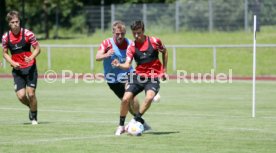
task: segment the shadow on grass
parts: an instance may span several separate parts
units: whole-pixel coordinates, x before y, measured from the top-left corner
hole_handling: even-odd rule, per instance
[[[144,134],[158,135],[165,135],[172,134],[181,133],[178,131],[160,131],[158,132],[151,131],[143,133]]]
[[[50,124],[54,122],[38,122],[38,126],[40,124]],[[22,123],[25,125],[31,125],[31,122],[24,122],[26,123]]]

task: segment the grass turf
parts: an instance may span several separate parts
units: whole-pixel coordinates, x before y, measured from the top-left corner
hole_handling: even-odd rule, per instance
[[[176,81],[170,81],[161,85],[161,102],[153,104],[144,117],[154,130],[144,134],[140,137],[129,136],[125,134],[119,137],[114,136],[114,132],[119,120],[119,101],[104,83],[93,83],[89,84],[82,81],[76,82],[69,80],[62,84],[60,79],[56,83],[49,84],[40,79],[37,94],[39,102],[39,125],[35,126],[30,125],[28,119],[28,109],[23,106],[16,98],[12,85],[12,79],[0,79],[0,88],[1,104],[0,111],[0,152],[7,153],[53,153],[116,152],[167,153],[174,152],[197,153],[199,152],[210,153],[218,152],[223,153],[235,153],[239,152],[246,153],[274,153],[276,149],[275,141],[276,137],[275,129],[276,125],[275,82],[264,82],[258,81],[256,86],[257,90],[256,94],[257,108],[256,118],[251,118],[251,95],[252,83],[245,81],[236,81],[227,84],[187,83],[176,83]],[[144,96],[140,94],[138,99],[142,100]],[[127,120],[131,120],[130,115]]]

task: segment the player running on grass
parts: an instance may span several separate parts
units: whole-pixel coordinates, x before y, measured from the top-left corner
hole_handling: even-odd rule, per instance
[[[133,68],[131,66],[127,69],[123,70],[112,66],[111,63],[114,59],[117,59],[120,63],[124,63],[126,59],[126,50],[128,46],[129,46],[131,42],[129,39],[125,38],[126,31],[125,24],[121,21],[115,21],[112,25],[112,29],[113,37],[111,38],[105,39],[101,44],[96,55],[96,60],[99,61],[103,61],[104,71],[104,75],[106,80],[109,87],[116,95],[121,101],[123,97],[125,92],[125,88],[127,83],[127,76],[128,74],[133,72]],[[129,112],[134,116],[138,113],[139,107],[139,103],[137,98],[136,97],[132,97],[131,101],[130,99]],[[146,123],[145,126],[146,130],[149,130],[150,128]]]
[[[13,68],[12,73],[14,80],[14,87],[17,96],[20,101],[29,108],[29,118],[33,125],[38,124],[37,119],[37,100],[35,90],[37,86],[37,75],[38,77],[36,63],[35,57],[36,58],[40,52],[39,44],[35,37],[34,33],[27,29],[21,28],[20,24],[19,13],[16,11],[10,11],[7,15],[7,19],[10,29],[9,31],[2,36],[2,40],[3,54],[4,58],[10,63]],[[31,45],[35,49],[31,53]],[[11,56],[8,54],[8,50],[10,50]]]
[[[112,65],[118,68],[125,69],[130,69],[133,58],[136,62],[137,66],[136,67],[135,75],[130,78],[132,80],[127,87],[121,103],[120,118],[119,126],[117,128],[115,135],[121,135],[124,131],[124,124],[126,116],[128,112],[130,100],[143,90],[145,90],[146,96],[144,101],[141,106],[139,112],[135,116],[135,121],[138,121],[144,124],[144,120],[142,116],[149,108],[154,97],[159,91],[160,85],[159,78],[161,77],[163,78],[166,74],[166,69],[167,65],[168,55],[167,51],[161,40],[155,37],[151,37],[144,35],[144,25],[142,21],[135,21],[131,26],[132,33],[135,39],[130,45],[127,49],[127,55],[126,62],[122,63],[115,59],[113,60]],[[162,60],[163,66],[161,63],[158,56],[159,52],[162,54]]]

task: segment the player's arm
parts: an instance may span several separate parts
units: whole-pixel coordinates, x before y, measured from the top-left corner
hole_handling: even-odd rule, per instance
[[[100,46],[96,55],[96,61],[102,61],[104,59],[108,58],[114,54],[114,50],[112,48],[111,44],[109,44],[107,40],[106,40],[102,42],[101,46]]]
[[[10,63],[13,68],[18,69],[20,66],[21,65],[17,62],[13,61],[11,57],[8,53],[8,49],[7,48],[3,48],[3,56],[8,63]]]
[[[38,43],[37,45],[35,45],[33,46],[34,50],[32,53],[32,55],[28,57],[26,55],[25,60],[27,62],[29,62],[34,59],[39,55],[41,51],[40,52],[40,47]]]
[[[131,60],[126,60],[125,63],[120,63],[118,59],[114,59],[112,62],[112,66],[114,66],[121,69],[128,70],[131,66]]]
[[[162,61],[163,65],[164,73],[167,73],[167,67],[168,57],[168,53],[166,48],[165,48],[161,51],[162,55]]]
[[[29,31],[26,31],[25,33],[28,38],[29,38],[29,42],[32,46],[34,50],[32,52],[31,56],[25,56],[24,59],[26,63],[27,61],[27,63],[31,61],[37,57],[40,53],[40,47],[38,42],[33,32]]]
[[[101,49],[100,51],[99,49],[96,55],[96,61],[102,61],[102,60],[111,56],[114,54],[114,50],[113,49],[109,49],[106,53],[104,49]]]
[[[167,67],[168,57],[168,53],[166,48],[163,43],[162,43],[160,39],[156,39],[156,42],[158,47],[158,51],[162,53],[162,57],[163,73],[164,73],[162,77],[164,78],[162,79],[166,79],[167,75]]]
[[[153,37],[155,44],[156,42],[157,50],[162,53],[162,61],[164,72],[165,73],[167,72],[167,68],[168,54],[167,50],[165,46],[161,41],[159,38],[157,38]]]
[[[131,65],[134,54],[133,52],[134,50],[135,49],[133,44],[129,46],[128,46],[126,54],[127,55],[125,63],[119,63],[121,62],[117,59],[114,59],[111,64],[112,64],[112,66],[122,69],[127,70],[131,67]]]

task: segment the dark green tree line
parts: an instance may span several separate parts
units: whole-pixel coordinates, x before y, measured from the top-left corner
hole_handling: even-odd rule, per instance
[[[84,7],[90,5],[105,5],[125,3],[134,4],[139,3],[173,3],[177,0],[34,0],[0,0],[0,34],[9,29],[8,28],[5,18],[6,18],[6,13],[11,10],[17,10],[22,12],[24,6],[24,18],[20,19],[23,21],[25,27],[31,29],[36,33],[43,34],[44,38],[58,37],[58,30],[61,26],[64,29],[69,29],[73,32],[85,33],[87,24]],[[243,22],[243,6],[244,0],[213,0],[213,7],[216,12],[214,15],[214,28],[221,30],[234,30],[238,28],[242,28],[243,24],[236,24]],[[180,25],[187,25],[192,28],[208,27],[208,0],[179,0],[180,3],[185,4],[181,11],[185,19]],[[262,25],[267,25],[276,24],[276,2],[275,0],[248,0],[249,16],[259,11],[259,23]],[[220,12],[229,12],[227,16],[222,16]],[[251,16],[248,20],[252,20]],[[54,34],[51,37],[50,34]]]

